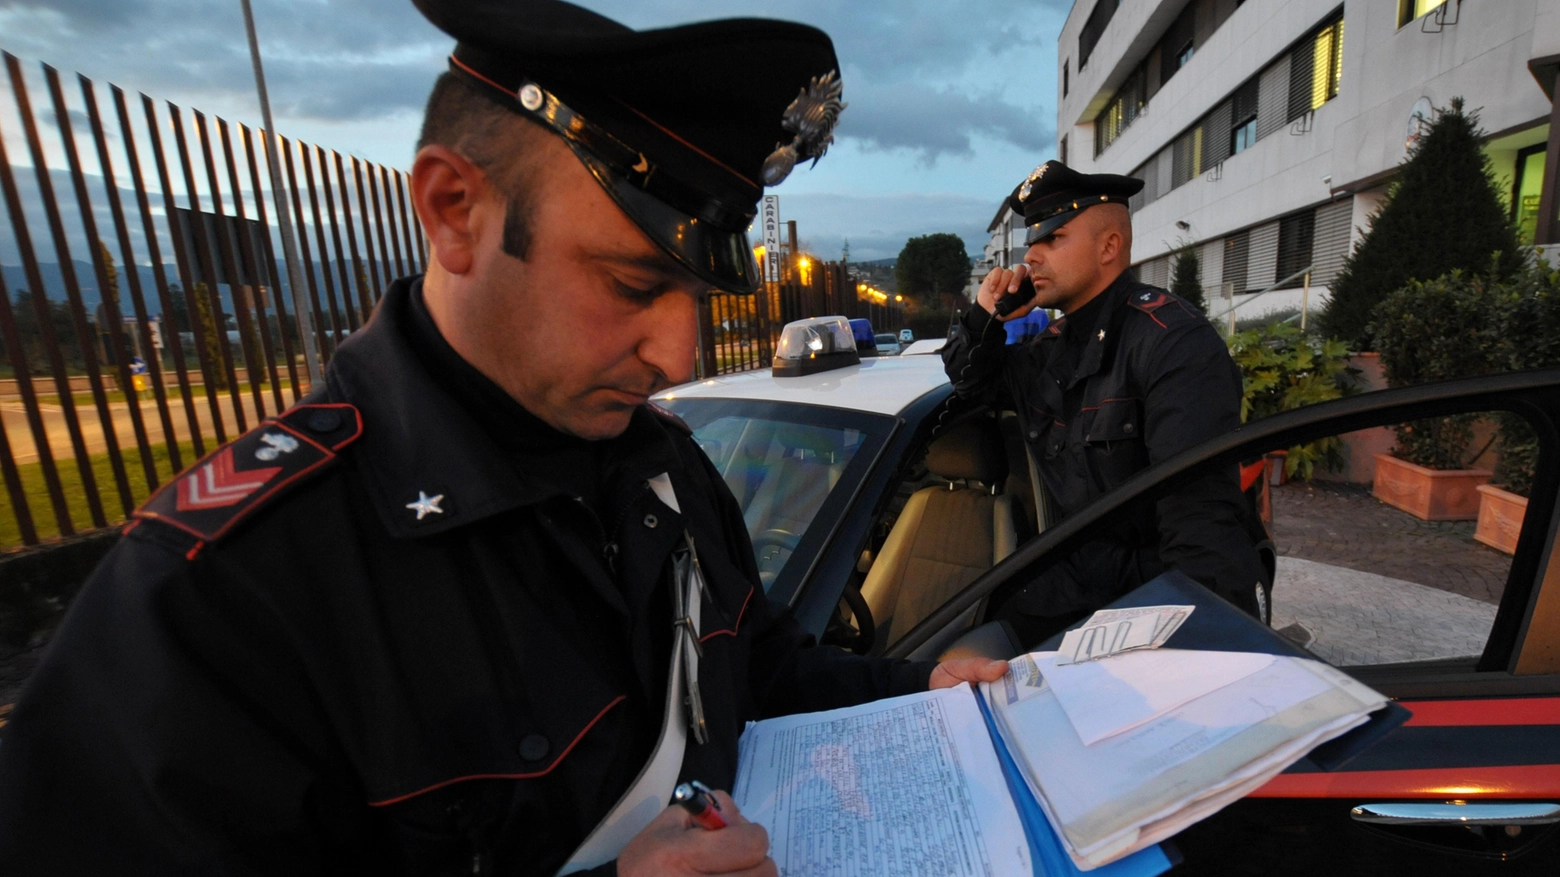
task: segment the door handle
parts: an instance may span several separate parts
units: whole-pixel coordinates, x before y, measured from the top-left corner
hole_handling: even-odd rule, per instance
[[[1465,826],[1544,825],[1560,822],[1560,804],[1548,803],[1452,803],[1446,802],[1416,803],[1375,803],[1358,805],[1350,810],[1350,817],[1358,822],[1386,825]]]

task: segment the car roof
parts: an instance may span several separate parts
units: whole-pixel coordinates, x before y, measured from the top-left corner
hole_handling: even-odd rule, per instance
[[[936,338],[934,339],[924,339],[915,341],[900,354],[903,356],[913,356],[938,353],[946,343],[947,338]]]
[[[926,393],[948,383],[941,359],[937,357],[866,357],[858,364],[804,376],[776,378],[766,369],[722,375],[675,387],[653,398],[658,401],[704,398],[793,402],[896,415]]]

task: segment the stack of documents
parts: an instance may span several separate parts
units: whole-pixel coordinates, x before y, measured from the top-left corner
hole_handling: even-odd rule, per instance
[[[982,685],[997,727],[1020,771],[1075,864],[1082,869],[1095,868],[1163,840],[1258,788],[1316,746],[1366,722],[1370,713],[1386,705],[1386,698],[1325,664],[1303,658],[1257,653],[1160,649],[1127,651],[1096,660],[1074,661],[1058,652],[1035,652],[1013,661],[1011,672],[998,683]]]

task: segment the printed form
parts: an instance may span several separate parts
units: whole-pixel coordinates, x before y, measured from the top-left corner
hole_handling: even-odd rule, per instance
[[[782,875],[825,875],[829,877],[866,877],[870,875],[1033,875],[1027,842],[970,686],[960,687],[888,699],[855,707],[750,723],[741,740],[737,783],[732,795],[745,816],[765,826],[770,835],[771,853]]]

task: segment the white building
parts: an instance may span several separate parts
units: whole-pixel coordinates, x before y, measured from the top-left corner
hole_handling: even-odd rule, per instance
[[[1171,252],[1186,244],[1196,246],[1211,317],[1218,318],[1231,294],[1241,318],[1300,305],[1300,289],[1283,289],[1254,300],[1244,298],[1310,266],[1310,305],[1315,307],[1379,201],[1422,116],[1460,96],[1479,114],[1489,153],[1511,210],[1531,242],[1560,243],[1560,222],[1540,223],[1540,201],[1553,218],[1560,139],[1560,102],[1551,102],[1560,65],[1560,1],[1535,0],[1076,0],[1059,38],[1058,157],[1083,173],[1126,173],[1146,180],[1145,191],[1133,200],[1136,269],[1146,282],[1169,285]],[[993,220],[986,258],[1010,264],[1022,256],[1022,230],[1004,210]]]

